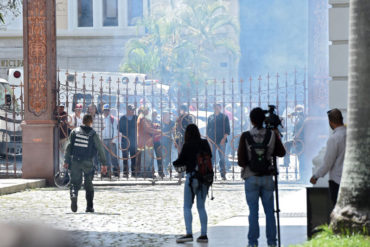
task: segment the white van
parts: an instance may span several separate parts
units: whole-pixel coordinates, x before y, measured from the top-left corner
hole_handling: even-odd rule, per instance
[[[57,81],[59,81],[58,96],[60,102],[67,103],[67,94],[68,96],[68,104],[65,105],[65,109],[69,114],[73,111],[76,104],[81,102],[85,107],[84,112],[87,106],[93,102],[98,105],[99,103],[110,104],[110,107],[123,109],[126,103],[138,103],[145,97],[148,103],[151,101],[150,97],[154,94],[157,99],[162,94],[164,99],[168,96],[169,86],[161,83],[157,80],[147,79],[146,74],[131,73],[109,72],[79,71],[60,70],[57,73]],[[21,94],[19,85],[23,85],[23,67],[8,69],[8,78],[9,84],[15,86],[15,94],[18,99]],[[120,106],[117,105],[118,99],[120,103]],[[119,99],[117,97],[119,91]]]
[[[21,115],[21,111],[19,103],[15,100],[14,93],[7,80],[0,78],[0,156],[6,156],[4,155],[13,156],[18,156],[22,155],[22,137],[21,124],[22,120]]]

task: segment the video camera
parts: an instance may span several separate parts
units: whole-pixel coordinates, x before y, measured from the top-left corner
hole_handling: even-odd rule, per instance
[[[263,112],[267,115],[265,119],[265,124],[267,129],[276,130],[278,130],[278,128],[280,125],[283,129],[282,123],[280,118],[275,112],[276,106],[274,105],[268,105],[269,109],[267,110],[263,110]],[[282,137],[282,135],[280,132],[279,133]]]

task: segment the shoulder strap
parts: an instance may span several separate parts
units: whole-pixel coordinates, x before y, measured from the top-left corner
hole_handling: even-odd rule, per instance
[[[267,146],[270,141],[272,135],[272,131],[270,129],[266,129],[265,137],[263,141],[263,145],[266,146]]]
[[[246,133],[246,138],[249,145],[251,145],[255,144],[255,141],[254,141],[252,136],[250,132],[248,130]]]

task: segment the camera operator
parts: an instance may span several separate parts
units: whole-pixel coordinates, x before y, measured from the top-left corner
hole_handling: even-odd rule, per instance
[[[250,113],[250,118],[253,128],[249,131],[242,133],[238,149],[238,164],[242,169],[242,177],[245,181],[245,191],[247,203],[250,211],[249,216],[249,225],[248,242],[249,246],[258,246],[259,230],[258,216],[259,198],[261,198],[266,218],[266,232],[267,242],[269,246],[276,246],[277,239],[276,236],[276,225],[274,213],[274,191],[275,187],[273,177],[277,169],[273,166],[273,157],[276,156],[282,157],[286,154],[285,149],[281,141],[279,133],[277,129],[272,130],[268,128],[264,128],[263,124],[265,120],[265,111],[260,108],[254,108]],[[273,119],[272,111],[270,106],[270,114],[269,119]]]

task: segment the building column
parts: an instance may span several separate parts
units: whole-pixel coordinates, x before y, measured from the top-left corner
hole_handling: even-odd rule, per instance
[[[47,179],[48,184],[52,186],[55,168],[58,163],[58,139],[55,116],[56,100],[56,41],[55,0],[23,0],[23,31],[24,53],[24,121],[22,125],[23,134],[22,138],[23,142],[23,159],[22,178],[43,178]]]

